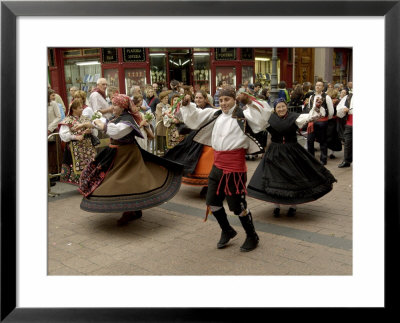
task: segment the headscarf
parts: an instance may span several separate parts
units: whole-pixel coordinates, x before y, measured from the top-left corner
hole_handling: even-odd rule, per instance
[[[274,108],[275,109],[278,103],[279,104],[281,102],[285,103],[287,106],[287,103],[285,99],[281,98],[277,98],[274,102],[273,104]]]
[[[115,94],[112,99],[112,104],[120,107],[126,110],[128,110],[130,106],[130,98],[127,96],[123,94]]]

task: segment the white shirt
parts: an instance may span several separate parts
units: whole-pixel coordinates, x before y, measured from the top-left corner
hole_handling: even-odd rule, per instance
[[[51,101],[48,105],[48,131],[52,132],[57,128],[58,124],[58,123],[61,119],[61,115],[60,110],[58,105],[55,101]]]
[[[90,95],[89,100],[89,105],[93,110],[95,112],[98,110],[108,109],[109,108],[109,104],[108,103],[99,92],[94,92]],[[107,113],[103,115],[107,118],[110,118],[112,114],[111,113]]]
[[[234,106],[226,113],[222,113],[217,119],[212,131],[212,138],[211,140],[212,148],[217,151],[227,151],[241,148],[248,149],[249,147],[249,138],[245,135],[239,126],[237,119],[231,117],[235,107]],[[248,123],[252,130],[256,133],[262,131],[266,126],[273,109],[265,102],[261,102],[263,107],[261,107],[254,103],[249,104],[243,112]],[[190,103],[189,105],[180,107],[184,123],[191,129],[198,129],[214,117],[215,109],[198,109],[194,103]]]
[[[333,103],[331,97],[328,95],[326,95],[325,99],[328,111],[328,119],[330,119],[333,117],[334,111]],[[314,93],[316,94],[312,95],[313,99],[313,104],[312,108],[314,108],[316,103],[316,98],[318,98],[318,97],[322,99],[322,93],[320,94]],[[311,100],[309,103],[309,107],[310,109]]]
[[[347,95],[342,98],[337,107],[337,117],[341,118],[345,117],[347,113],[345,112],[344,111],[346,101],[348,96]],[[350,105],[351,106],[346,108],[349,108],[348,114],[353,114],[353,105],[352,107],[353,100],[351,100]]]

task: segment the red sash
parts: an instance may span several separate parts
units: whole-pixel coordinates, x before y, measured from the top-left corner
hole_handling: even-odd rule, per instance
[[[347,117],[346,125],[353,126],[353,114],[348,114],[348,119]]]
[[[225,177],[225,184],[224,193],[229,195],[233,195],[232,194],[229,189],[228,183],[232,176],[236,190],[236,194],[247,193],[246,186],[245,177],[247,170],[247,166],[245,160],[245,149],[241,148],[236,150],[226,151],[214,151],[214,165],[218,168],[223,170],[223,175],[220,180],[217,190],[217,195],[219,195],[219,190]]]

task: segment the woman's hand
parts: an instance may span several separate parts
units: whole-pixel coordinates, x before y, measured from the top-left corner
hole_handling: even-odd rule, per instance
[[[97,119],[98,120],[94,120],[95,127],[100,130],[103,130],[104,128],[104,126],[103,122]]]
[[[82,141],[84,138],[84,136],[82,135],[76,135],[75,138],[75,140]]]
[[[91,134],[92,132],[92,130],[91,129],[87,129],[82,133],[85,134]]]

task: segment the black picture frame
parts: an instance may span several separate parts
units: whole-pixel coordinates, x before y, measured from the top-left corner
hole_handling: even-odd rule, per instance
[[[17,308],[16,273],[16,161],[16,111],[16,53],[16,20],[18,16],[128,16],[132,14],[139,16],[335,16],[384,16],[385,20],[385,126],[384,137],[381,141],[385,148],[384,158],[385,172],[384,184],[385,194],[385,308],[366,311],[370,319],[374,315],[383,321],[383,316],[396,310],[396,296],[390,291],[396,291],[399,286],[399,275],[396,263],[399,253],[399,192],[398,188],[399,172],[399,144],[400,140],[398,123],[400,110],[396,94],[400,92],[399,71],[400,6],[399,1],[322,1],[116,1],[108,2],[10,1],[2,1],[1,8],[1,186],[1,322],[167,322],[236,322],[248,317],[245,321],[270,319],[276,315],[281,318],[308,316],[310,312],[299,309],[229,308],[29,308]],[[344,319],[343,313],[334,309],[325,309],[330,318]],[[238,297],[253,297],[238,290]],[[374,97],[375,102],[384,102]],[[373,183],[366,182],[373,188]],[[378,98],[383,94],[377,93]],[[370,165],[373,172],[374,165]]]

